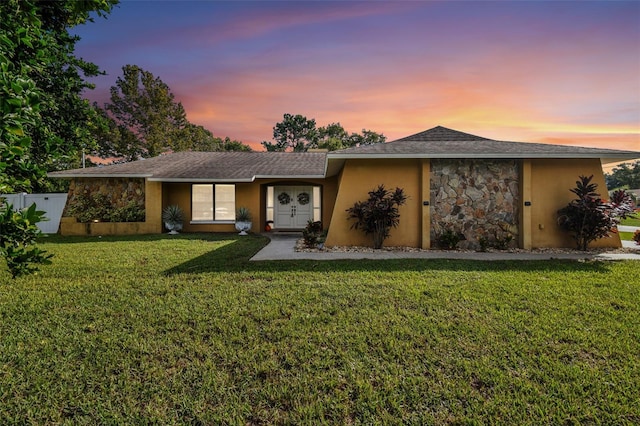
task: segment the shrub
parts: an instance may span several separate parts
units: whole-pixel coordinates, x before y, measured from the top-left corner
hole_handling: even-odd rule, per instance
[[[478,238],[479,250],[479,251],[484,252],[486,252],[490,246],[490,244],[489,239],[485,236],[483,235]]]
[[[446,250],[452,250],[456,248],[461,239],[459,234],[451,228],[446,229],[436,237],[436,242],[439,247]]]
[[[35,246],[36,238],[42,233],[36,224],[41,221],[46,220],[44,216],[45,212],[36,210],[35,202],[28,208],[15,212],[11,204],[3,202],[0,206],[0,254],[5,258],[7,266],[13,278],[38,271],[37,264],[50,264],[51,255]]]
[[[565,207],[558,211],[558,223],[561,228],[571,233],[579,250],[587,250],[589,244],[593,241],[607,236],[620,221],[620,219],[633,216],[633,202],[627,193],[622,190],[616,191],[612,194],[610,202],[605,202],[600,198],[600,194],[596,193],[597,184],[591,182],[593,175],[589,177],[580,176],[575,188],[569,190],[579,198],[573,200]]]
[[[640,245],[640,230],[636,230],[632,238],[636,243],[636,244]]]
[[[109,216],[109,221],[114,222],[145,222],[145,209],[141,208],[136,201],[130,201],[127,205],[122,207],[113,209]]]
[[[315,221],[309,220],[306,226],[303,231],[303,239],[306,247],[315,248],[320,241],[323,237],[323,233],[322,224],[320,221]]]
[[[374,248],[378,249],[382,247],[384,240],[389,236],[389,232],[392,227],[398,227],[400,214],[398,207],[402,205],[406,202],[407,198],[402,188],[396,188],[394,191],[385,189],[384,185],[381,184],[375,189],[369,192],[369,200],[356,202],[352,207],[346,210],[348,214],[348,219],[357,221],[350,227],[353,229],[360,229],[364,231],[366,235],[372,235]]]
[[[113,206],[108,196],[102,193],[96,193],[92,194],[80,194],[69,204],[68,214],[76,217],[79,222],[84,223],[92,222],[96,220],[106,222],[140,222],[145,220],[145,212],[144,208],[140,207],[136,201],[132,200],[125,206],[117,208]]]
[[[68,214],[75,216],[80,223],[87,223],[95,220],[104,221],[109,221],[109,217],[112,206],[110,200],[105,194],[99,193],[93,194],[80,194],[69,204]]]
[[[495,236],[494,245],[492,246],[498,250],[507,250],[509,247],[510,242],[513,240],[513,236],[511,234],[507,234],[503,237],[498,236],[496,231]]]

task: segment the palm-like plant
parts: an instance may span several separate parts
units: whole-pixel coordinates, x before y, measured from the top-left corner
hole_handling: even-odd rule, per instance
[[[353,229],[361,229],[368,235],[372,235],[374,248],[378,249],[382,247],[384,241],[390,234],[390,229],[398,226],[400,216],[398,207],[404,204],[407,199],[403,189],[388,190],[381,184],[375,189],[369,192],[369,200],[356,202],[352,207],[346,210],[348,214],[348,219],[355,220],[351,227]]]
[[[610,202],[604,202],[596,191],[598,185],[591,182],[593,175],[588,177],[580,175],[575,188],[569,190],[579,198],[573,200],[565,207],[558,211],[558,223],[562,229],[572,233],[578,249],[586,251],[591,242],[607,236],[619,223],[622,218],[633,216],[633,203],[630,196],[624,191],[617,191],[613,193]]]
[[[184,213],[182,209],[177,205],[169,205],[163,209],[162,214],[162,219],[165,224],[166,228],[169,229],[171,234],[176,234],[182,229],[184,218]]]

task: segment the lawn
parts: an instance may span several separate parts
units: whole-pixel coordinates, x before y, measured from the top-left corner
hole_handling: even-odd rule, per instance
[[[621,225],[632,226],[640,227],[640,213],[636,213],[636,216],[638,217],[632,218],[628,218],[624,219],[621,221]]]
[[[640,424],[640,281],[637,262],[511,261],[487,262],[435,260],[247,262],[266,240],[258,236],[183,235],[172,237],[164,235],[132,238],[47,238],[40,246],[55,255],[53,265],[43,267],[40,275],[12,280],[3,270],[0,274],[0,424],[272,424]]]

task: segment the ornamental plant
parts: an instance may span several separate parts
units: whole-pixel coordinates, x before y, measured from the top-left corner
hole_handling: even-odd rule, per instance
[[[371,235],[373,239],[373,245],[375,249],[380,249],[384,241],[390,234],[390,229],[398,226],[400,216],[398,207],[406,203],[407,197],[402,189],[397,187],[395,190],[387,190],[382,183],[375,189],[369,192],[369,198],[365,201],[358,201],[352,207],[347,210],[349,220],[355,220],[350,229],[359,229],[365,232],[366,235]]]
[[[0,255],[5,258],[7,267],[13,278],[30,274],[38,270],[37,264],[50,264],[51,255],[35,246],[37,237],[42,233],[36,224],[47,219],[44,216],[45,212],[36,210],[36,204],[16,212],[11,204],[2,201],[0,205]]]
[[[323,227],[321,221],[316,221],[308,220],[307,224],[302,233],[304,242],[306,247],[310,248],[314,248],[320,243],[323,236]]]
[[[611,199],[608,203],[601,199],[600,194],[596,193],[597,184],[591,182],[593,175],[586,177],[580,175],[575,187],[569,191],[576,194],[577,198],[573,200],[565,207],[558,211],[558,223],[562,229],[571,233],[579,250],[586,251],[591,242],[609,235],[620,222],[620,220],[629,217],[633,217],[633,202],[630,196],[623,190],[616,191],[611,195]]]

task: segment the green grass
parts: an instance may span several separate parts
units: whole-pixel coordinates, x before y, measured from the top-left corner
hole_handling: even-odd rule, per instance
[[[634,233],[630,232],[618,232],[619,235],[621,240],[632,241]]]
[[[632,226],[640,227],[640,217],[635,217],[637,218],[628,218],[624,219],[621,221],[621,225]],[[638,216],[640,216],[640,214],[635,214]]]
[[[129,238],[47,238],[41,246],[55,255],[53,265],[43,267],[40,275],[11,280],[6,272],[0,273],[0,424],[148,424],[640,424],[640,282],[637,262],[508,261],[490,262],[436,260],[247,262],[264,243],[264,238],[209,235],[162,236]]]

